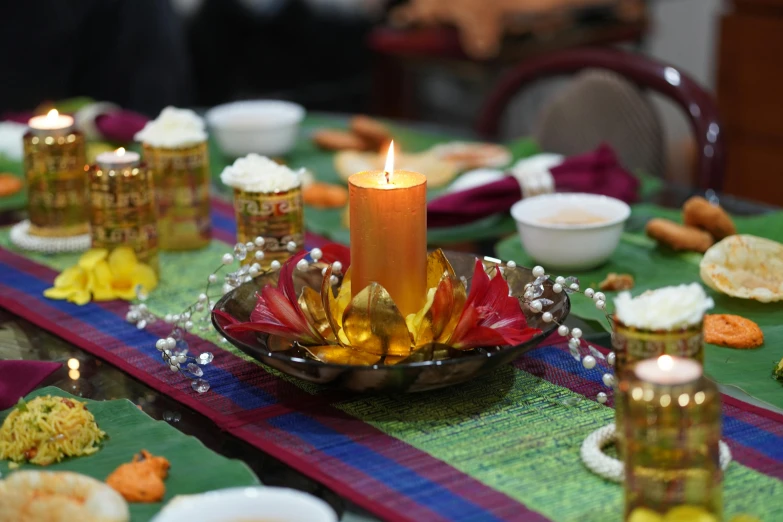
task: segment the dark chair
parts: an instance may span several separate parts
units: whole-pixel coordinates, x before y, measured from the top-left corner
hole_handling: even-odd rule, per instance
[[[586,69],[603,69],[617,74],[642,89],[660,93],[680,107],[685,114],[693,130],[698,154],[696,181],[698,188],[720,190],[723,183],[725,163],[725,147],[715,102],[712,96],[686,74],[674,67],[640,55],[607,48],[569,50],[534,58],[517,65],[502,78],[488,98],[480,114],[477,124],[478,133],[488,139],[497,139],[503,114],[514,96],[538,80],[576,73]],[[586,122],[573,122],[577,125]]]

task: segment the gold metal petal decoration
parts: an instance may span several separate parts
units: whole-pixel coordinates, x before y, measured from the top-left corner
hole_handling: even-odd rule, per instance
[[[405,356],[410,353],[412,340],[405,321],[388,292],[380,284],[372,283],[361,291],[352,299],[343,316],[343,330],[352,347],[358,350],[380,355]]]
[[[427,287],[428,289],[437,287],[444,275],[447,274],[451,277],[456,277],[454,270],[441,249],[437,249],[428,255],[427,262]]]
[[[323,346],[305,346],[304,348],[314,357],[318,360],[325,363],[352,365],[363,365],[368,366],[377,363],[381,358],[381,356],[357,350],[347,347],[332,345],[325,345]]]
[[[467,298],[467,290],[465,284],[455,275],[448,278],[450,289],[451,300],[444,302],[444,308],[442,311],[437,307],[441,306],[441,301],[437,299],[433,302],[433,315],[439,321],[444,321],[444,325],[433,341],[445,344],[451,336],[464,309]]]
[[[298,301],[300,307],[305,316],[308,323],[313,327],[328,341],[332,341],[336,342],[335,335],[328,317],[325,311],[321,295],[314,289],[307,286],[303,288]]]

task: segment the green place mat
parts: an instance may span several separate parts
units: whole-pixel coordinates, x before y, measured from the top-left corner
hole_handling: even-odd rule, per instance
[[[705,369],[720,384],[736,386],[753,397],[778,407],[783,407],[783,386],[771,377],[772,366],[783,357],[783,302],[766,304],[729,297],[707,289],[717,304],[712,312],[741,315],[757,322],[764,332],[766,342],[761,348],[753,350],[738,350],[706,344]],[[561,275],[573,275],[579,278],[582,286],[596,288],[609,272],[632,273],[636,282],[634,295],[648,289],[691,282],[700,282],[699,269],[700,253],[678,253],[658,246],[642,232],[644,223],[651,217],[679,219],[680,211],[643,204],[634,206],[627,228],[634,231],[625,234],[610,261],[604,265],[593,270]],[[753,217],[735,217],[739,233],[746,233],[783,241],[783,212]],[[525,266],[536,264],[523,250],[518,236],[512,236],[499,243],[496,248],[498,256],[504,259],[512,259]],[[583,295],[572,298],[572,314],[586,320],[599,322],[605,329],[609,328],[601,313]],[[610,301],[617,293],[607,292]]]
[[[127,400],[95,401],[75,397],[55,387],[47,387],[28,394],[27,399],[49,394],[88,402],[88,409],[94,414],[97,423],[109,436],[98,453],[89,456],[69,459],[43,468],[33,465],[22,465],[20,469],[44,469],[48,471],[71,471],[85,474],[102,481],[121,463],[128,462],[143,448],[155,455],[167,457],[171,464],[170,474],[166,481],[166,495],[162,503],[146,504],[130,504],[132,522],[149,521],[174,495],[195,494],[217,489],[260,484],[258,480],[250,469],[241,461],[228,459],[208,449],[196,438],[186,435],[163,421],[155,421]],[[9,472],[8,461],[0,461],[0,471],[5,477]],[[10,410],[0,412],[0,419],[4,420]]]
[[[334,406],[371,424],[382,431],[434,456],[556,521],[604,522],[620,520],[623,506],[623,488],[600,478],[587,470],[579,459],[579,449],[587,434],[614,421],[614,410],[561,387],[510,366],[505,366],[479,381],[423,394],[408,394],[400,396],[362,397],[348,399]],[[754,514],[766,522],[781,520],[783,509],[779,494],[783,494],[783,482],[733,462],[724,475],[724,505],[725,519],[740,513]]]

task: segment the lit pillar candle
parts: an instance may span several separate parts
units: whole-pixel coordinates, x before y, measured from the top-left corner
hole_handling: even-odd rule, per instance
[[[131,151],[127,151],[122,146],[114,151],[109,151],[101,153],[96,156],[96,162],[101,168],[106,169],[129,167],[137,166],[140,161],[140,156],[138,153]]]
[[[70,130],[74,123],[74,119],[70,116],[60,114],[56,109],[52,109],[45,115],[41,115],[33,117],[28,121],[28,124],[31,129],[35,131],[63,131]]]
[[[355,174],[349,177],[351,258],[351,288],[354,296],[374,281],[387,290],[404,316],[417,312],[425,302],[426,292],[426,177],[421,173],[393,170],[393,142],[390,146],[384,171],[368,171]]]

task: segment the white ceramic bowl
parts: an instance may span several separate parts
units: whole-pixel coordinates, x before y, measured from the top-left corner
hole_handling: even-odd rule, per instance
[[[620,200],[605,196],[582,193],[557,193],[526,198],[514,204],[511,209],[511,214],[517,224],[517,228],[523,245],[528,254],[547,269],[568,270],[581,270],[596,267],[609,259],[619,243],[625,223],[630,214],[630,207]],[[559,224],[545,223],[541,221],[555,216],[567,209],[574,210],[582,210],[592,215],[603,218],[601,222],[585,224]]]
[[[279,522],[337,522],[337,515],[327,503],[306,493],[293,489],[258,486],[260,487],[233,488],[213,491],[198,495],[187,495],[173,498],[155,518],[152,522],[236,522],[261,520]]]
[[[300,124],[305,115],[305,109],[297,104],[283,101],[265,100],[256,101],[240,101],[217,106],[206,112],[206,119],[212,133],[222,151],[228,156],[236,158],[252,153],[256,153],[267,156],[279,156],[288,153],[293,147],[298,136]]]

